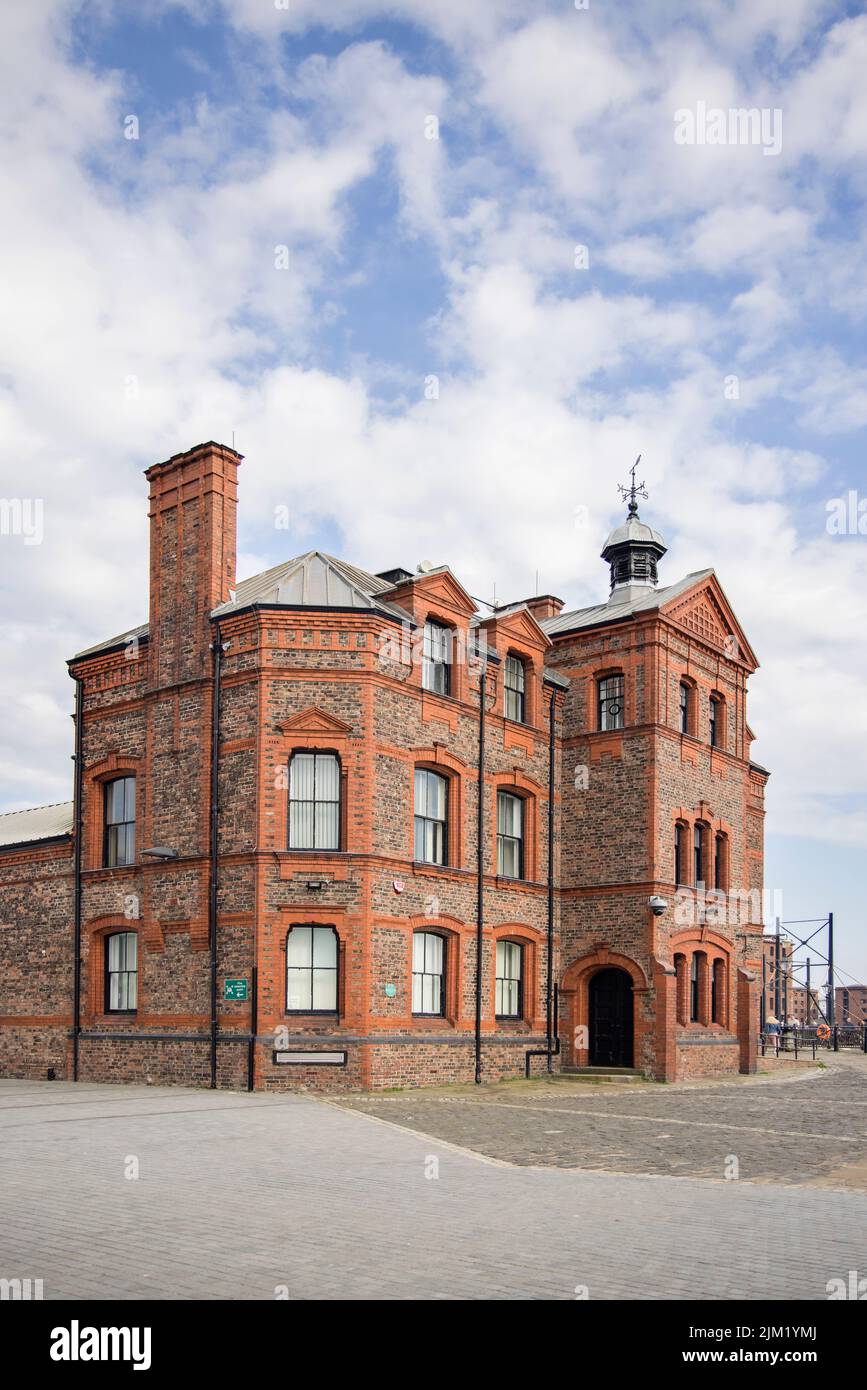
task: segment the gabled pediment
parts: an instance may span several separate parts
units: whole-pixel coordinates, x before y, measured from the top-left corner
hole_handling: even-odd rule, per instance
[[[277,723],[276,727],[279,732],[287,734],[317,734],[344,735],[352,732],[351,726],[332,715],[316,707],[311,706]]]
[[[476,605],[473,599],[449,570],[444,567],[425,573],[420,573],[407,582],[397,585],[383,595],[391,602],[411,608],[417,619],[420,611],[428,607],[440,607],[444,613],[456,617],[472,617],[476,611]]]
[[[552,645],[551,640],[528,609],[516,609],[499,617],[496,612],[479,624],[481,630],[496,633],[495,640],[498,649],[505,646],[510,638],[517,646],[528,646],[537,648],[546,648]]]
[[[716,576],[712,573],[698,581],[695,586],[659,607],[661,613],[700,640],[720,651],[729,659],[740,663],[751,670],[756,669],[759,663]]]

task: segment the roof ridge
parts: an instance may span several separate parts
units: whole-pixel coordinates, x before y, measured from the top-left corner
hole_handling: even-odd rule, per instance
[[[37,806],[22,808],[12,811],[0,812],[0,819],[7,816],[20,815],[27,814],[36,811],[51,809],[68,806],[74,806],[74,800],[71,799],[55,803],[47,803]]]

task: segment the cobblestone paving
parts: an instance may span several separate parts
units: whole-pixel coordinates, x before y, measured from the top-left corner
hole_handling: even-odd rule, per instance
[[[306,1098],[171,1089],[0,1081],[0,1278],[42,1278],[47,1299],[271,1299],[285,1286],[291,1299],[573,1299],[583,1285],[591,1298],[825,1299],[827,1281],[862,1267],[867,1195],[804,1185],[794,1203],[786,1186],[518,1166],[478,1156],[347,1107]],[[526,1163],[550,1155],[549,1142],[570,1136],[564,1155],[576,1162],[582,1128],[598,1126],[600,1155],[610,1165],[617,1147],[606,1123],[623,1133],[620,1163],[639,1153],[648,1134],[673,1133],[677,1096],[656,1088],[631,1095],[564,1096],[553,1088],[541,1111],[517,1111],[411,1096],[409,1102],[448,1130],[484,1122],[488,1147],[498,1122],[509,1128],[508,1148]],[[840,1143],[859,1111],[857,1098],[844,1099],[839,1115],[830,1100],[847,1079],[832,1076],[787,1086],[791,1114],[773,1093],[783,1082],[737,1100],[718,1090],[698,1113],[716,1118],[722,1107],[791,1129],[801,1117]],[[394,1119],[407,1099],[383,1097],[360,1105]],[[606,1108],[628,1109],[638,1124],[606,1120]],[[665,1127],[650,1118],[667,1106]],[[140,1174],[130,1181],[131,1158]]]
[[[741,1179],[848,1187],[867,1190],[867,1057],[858,1054],[830,1059],[827,1069],[795,1068],[787,1075],[782,1062],[772,1076],[674,1087],[649,1083],[593,1085],[562,1079],[347,1098],[345,1105],[509,1163],[662,1175],[725,1179],[734,1170]]]

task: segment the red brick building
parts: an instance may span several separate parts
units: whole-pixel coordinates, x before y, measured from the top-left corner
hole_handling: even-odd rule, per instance
[[[836,986],[835,991],[835,1019],[839,1025],[848,1027],[867,1025],[867,985],[853,983],[845,986]]]
[[[150,468],[150,603],[148,623],[71,658],[76,691],[76,786],[71,804],[0,816],[0,1069],[2,1075],[283,1087],[378,1087],[490,1078],[559,1066],[634,1067],[657,1079],[755,1069],[760,965],[764,770],[750,762],[745,686],[757,662],[712,569],[659,588],[656,571],[666,546],[638,517],[636,500],[602,552],[612,571],[608,601],[569,613],[554,596],[536,596],[484,614],[448,568],[371,574],[315,551],[235,585],[238,453],[210,442]]]

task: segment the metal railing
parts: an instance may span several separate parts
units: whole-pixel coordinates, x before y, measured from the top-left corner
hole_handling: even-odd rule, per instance
[[[795,1029],[777,1035],[766,1032],[760,1034],[760,1052],[762,1057],[788,1055],[796,1059],[801,1055],[810,1055],[814,1061],[819,1050],[838,1052],[842,1050],[859,1050],[867,1053],[867,1025],[834,1025],[827,1037],[819,1037],[816,1027]]]

